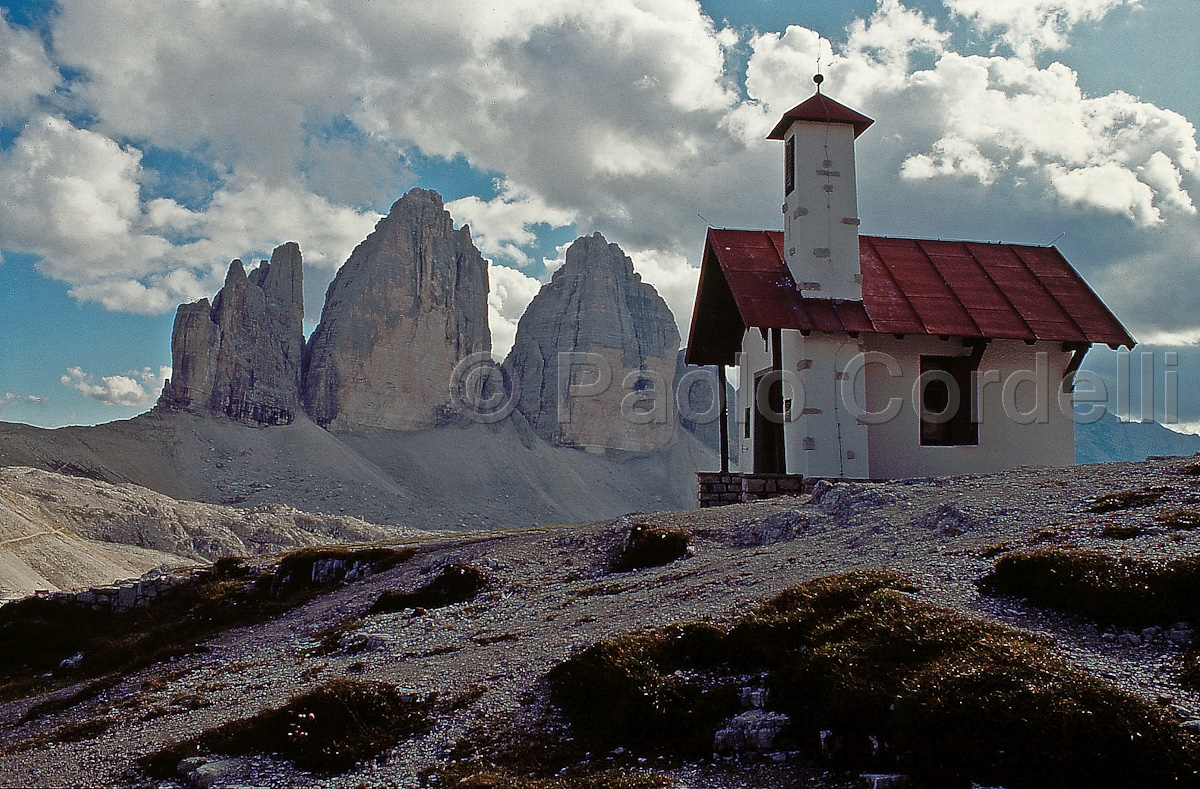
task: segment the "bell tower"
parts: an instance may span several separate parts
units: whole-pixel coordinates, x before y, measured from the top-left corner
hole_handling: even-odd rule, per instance
[[[813,96],[785,113],[767,139],[784,140],[784,247],[785,261],[800,290],[808,297],[862,300],[859,251],[854,140],[872,124],[873,120],[834,101],[821,93],[822,74],[814,77],[817,89]]]

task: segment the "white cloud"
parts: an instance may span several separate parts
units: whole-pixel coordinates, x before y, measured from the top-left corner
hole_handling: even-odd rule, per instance
[[[49,398],[30,394],[24,395],[17,395],[10,392],[5,392],[0,398],[0,407],[20,404],[25,405],[44,405],[49,403]]]
[[[550,207],[539,197],[505,182],[500,185],[498,196],[487,202],[474,195],[449,202],[446,206],[458,225],[469,225],[474,242],[483,255],[493,258],[502,257],[522,268],[531,262],[523,248],[536,242],[537,237],[533,230],[534,226],[541,224],[553,228],[565,227],[575,220],[575,212]]]
[[[674,315],[679,326],[682,342],[686,345],[699,276],[699,267],[691,265],[686,256],[655,250],[642,250],[628,252],[636,270],[644,281],[652,285],[663,298]]]
[[[540,290],[542,283],[536,279],[510,267],[493,263],[489,267],[489,278],[490,290],[488,298],[489,323],[492,336],[492,353],[497,358],[505,358],[513,345],[519,320],[528,305]]]
[[[71,285],[71,294],[80,300],[97,302],[110,309],[149,314],[167,312],[180,302],[210,295],[219,285],[225,268],[232,258],[266,253],[277,244],[291,240],[300,242],[310,273],[316,273],[317,298],[334,270],[372,227],[379,216],[338,205],[293,186],[270,186],[254,178],[231,175],[204,210],[193,212],[169,199],[144,200],[141,190],[141,152],[55,116],[40,115],[24,131],[11,149],[0,153],[0,179],[7,187],[0,204],[0,235],[6,247],[40,254],[39,271]]]
[[[1121,92],[1093,98],[1084,96],[1075,73],[1057,62],[1044,69],[1013,59],[944,54],[934,69],[913,74],[906,86],[893,97],[879,97],[892,106],[901,97],[932,111],[938,122],[932,131],[941,134],[924,153],[910,154],[900,172],[909,179],[928,179],[940,176],[968,176],[988,186],[1003,174],[1015,179],[1035,179],[1061,200],[1128,216],[1144,227],[1160,223],[1163,210],[1191,214],[1195,210],[1180,171],[1195,172],[1200,163],[1193,125],[1184,117]],[[927,130],[917,128],[910,140]]]
[[[807,97],[819,51],[829,94],[880,121],[859,143],[859,196],[887,191],[864,224],[880,223],[887,232],[978,236],[980,224],[1009,216],[1022,233],[1041,232],[1040,222],[1090,228],[1122,215],[1125,247],[1087,264],[1098,274],[1126,266],[1135,246],[1145,255],[1187,249],[1174,235],[1192,214],[1198,160],[1194,128],[1186,118],[1125,93],[1085,96],[1074,73],[1060,63],[1038,68],[1027,54],[1055,49],[1074,26],[1102,19],[1123,0],[946,0],[949,7],[992,40],[1016,41],[1017,57],[969,57],[956,53],[935,19],[894,0],[881,0],[869,18],[852,23],[841,46],[797,26],[751,37],[743,87],[725,62],[739,35],[712,22],[694,0],[615,0],[587,5],[567,0],[511,0],[497,4],[307,0],[302,3],[197,4],[180,0],[60,0],[53,23],[54,57],[82,75],[69,85],[87,130],[50,116],[27,128],[19,147],[0,155],[0,180],[18,190],[0,198],[0,233],[8,247],[43,255],[42,271],[72,284],[74,294],[120,310],[159,311],[215,290],[230,258],[263,254],[280,241],[299,241],[307,262],[310,316],[329,275],[378,217],[361,207],[395,182],[407,155],[461,157],[478,173],[496,173],[505,185],[497,199],[462,198],[449,204],[489,257],[525,266],[539,226],[575,223],[620,243],[664,294],[685,330],[706,217],[718,226],[778,227],[779,147],[762,139],[782,112]],[[152,146],[198,155],[218,176],[214,195],[203,207],[148,197],[140,152]],[[501,298],[496,320],[504,319],[520,298]],[[495,324],[498,348],[507,328]]]
[[[60,82],[60,75],[47,55],[41,38],[31,31],[9,25],[4,8],[0,8],[0,121],[26,116],[36,105],[38,98],[50,94]]]
[[[999,30],[1000,39],[1019,56],[1028,59],[1041,50],[1061,50],[1067,47],[1067,35],[1076,25],[1086,22],[1098,22],[1114,9],[1124,5],[1137,6],[1139,0],[942,0],[954,14],[964,17],[984,32]]]
[[[131,371],[123,375],[103,376],[97,384],[94,375],[86,372],[79,366],[72,366],[60,379],[62,384],[106,405],[143,408],[147,408],[154,405],[158,394],[165,382],[171,375],[171,367],[161,367],[156,371],[148,367],[140,371]]]
[[[51,402],[49,397],[39,396],[31,394],[20,395],[10,392],[4,392],[0,397],[0,419],[6,417],[9,411],[15,409],[21,411],[25,406],[38,407],[48,406]]]

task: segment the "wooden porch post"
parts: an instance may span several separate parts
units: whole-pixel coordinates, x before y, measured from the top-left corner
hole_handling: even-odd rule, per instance
[[[718,365],[718,393],[720,409],[720,440],[721,462],[721,474],[729,474],[729,459],[728,410],[726,391],[726,371],[724,363]]]

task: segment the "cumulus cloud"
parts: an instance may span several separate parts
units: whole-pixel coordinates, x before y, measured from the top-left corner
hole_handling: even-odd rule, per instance
[[[39,97],[47,95],[57,87],[60,81],[60,75],[48,56],[41,38],[31,31],[9,25],[5,10],[0,7],[0,122],[20,118],[33,110]]]
[[[531,263],[529,256],[522,248],[532,244],[538,239],[533,229],[537,225],[545,225],[552,228],[565,227],[575,220],[575,212],[550,207],[539,197],[503,181],[496,197],[486,202],[475,196],[468,196],[448,203],[446,207],[459,225],[469,225],[474,243],[486,257],[502,257],[521,268]]]
[[[694,0],[512,1],[484,7],[462,0],[439,3],[309,0],[303,4],[198,4],[176,0],[60,0],[53,24],[54,55],[66,71],[87,128],[45,115],[28,128],[16,147],[0,155],[0,179],[15,190],[0,201],[0,232],[6,246],[43,255],[42,270],[71,284],[74,295],[114,308],[152,312],[214,291],[230,258],[264,253],[282,240],[300,241],[307,261],[310,315],[334,269],[378,219],[367,203],[389,182],[398,196],[407,157],[462,157],[475,171],[500,174],[500,196],[488,201],[466,196],[449,204],[490,258],[529,267],[531,240],[544,228],[574,223],[622,244],[686,327],[706,218],[723,227],[778,227],[780,146],[762,139],[781,113],[805,98],[820,53],[830,94],[880,121],[859,143],[860,196],[883,192],[863,226],[897,234],[980,235],[980,217],[1010,216],[1022,233],[1042,232],[1044,222],[1098,225],[1124,215],[1128,253],[1149,228],[1171,234],[1194,213],[1197,157],[1194,126],[1180,115],[1121,92],[1087,96],[1071,70],[1055,62],[1039,68],[1030,54],[1055,50],[1074,26],[1099,20],[1128,0],[945,0],[952,12],[1002,46],[988,57],[959,55],[935,19],[896,0],[882,0],[836,44],[798,25],[740,40],[738,32],[719,27]],[[148,195],[142,153],[151,146],[199,155],[217,173],[213,193],[199,204]],[[494,278],[517,295],[498,297],[495,320],[507,320],[536,280],[496,265]],[[1107,249],[1090,270],[1105,273],[1122,253]],[[726,60],[749,52],[743,84]],[[495,324],[498,348],[512,326]]]
[[[492,353],[497,358],[505,358],[513,345],[519,320],[528,305],[540,290],[542,282],[511,267],[493,263],[489,267],[490,292],[488,298],[489,323],[492,336]]]
[[[642,279],[653,286],[663,298],[674,315],[679,326],[682,342],[686,344],[692,309],[699,277],[699,267],[691,265],[686,256],[658,250],[633,250],[628,253]]]
[[[1067,45],[1067,36],[1076,25],[1086,22],[1097,22],[1118,7],[1125,5],[1136,6],[1139,0],[1001,0],[942,0],[954,14],[964,17],[984,32],[999,31],[1000,40],[1021,57],[1029,59],[1039,51],[1064,49]]]
[[[1193,125],[1183,116],[1120,92],[1092,98],[1084,95],[1075,72],[1056,62],[1044,68],[1013,59],[946,54],[941,57],[933,70],[915,73],[900,93],[936,110],[942,136],[930,145],[928,152],[910,154],[902,166],[901,175],[914,180],[945,176],[967,176],[989,185],[1002,173],[1014,178],[1035,178],[1061,200],[1128,216],[1143,227],[1160,223],[1164,210],[1194,214],[1192,198],[1183,185],[1183,172],[1194,173],[1200,164]]]
[[[309,267],[329,276],[371,228],[379,215],[333,204],[310,192],[287,186],[270,186],[257,179],[232,174],[203,211],[190,210],[167,198],[147,200],[142,193],[141,151],[45,113],[32,120],[11,148],[0,153],[0,178],[7,190],[0,204],[0,235],[6,247],[39,254],[41,272],[72,285],[70,293],[78,299],[97,302],[110,309],[149,314],[163,313],[182,301],[212,295],[230,259],[268,251],[275,245],[292,239],[300,242]]]
[[[62,384],[106,405],[143,408],[147,408],[154,405],[159,391],[171,374],[171,367],[161,367],[156,371],[148,367],[121,375],[102,376],[98,384],[93,374],[86,372],[79,366],[72,366],[60,379]]]

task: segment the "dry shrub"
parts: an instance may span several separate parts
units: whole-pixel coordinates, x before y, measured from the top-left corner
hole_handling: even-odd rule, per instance
[[[1101,535],[1108,538],[1117,539],[1131,539],[1140,536],[1144,531],[1142,527],[1137,525],[1108,524],[1101,529]]]
[[[597,644],[554,668],[549,674],[552,701],[559,706],[584,737],[601,743],[644,743],[682,755],[697,756],[710,752],[715,728],[737,709],[737,690],[730,679],[717,670],[724,658],[724,632],[710,624],[694,623],[619,636]]]
[[[971,781],[1011,787],[1074,786],[1195,785],[1200,756],[1180,729],[1158,707],[1071,668],[1034,637],[919,602],[905,592],[913,588],[895,574],[867,571],[828,577],[792,587],[725,632],[706,626],[692,625],[626,635],[599,643],[555,668],[549,676],[552,697],[580,733],[605,745],[655,745],[677,755],[710,745],[714,722],[737,711],[736,701],[722,694],[753,673],[765,671],[772,709],[788,714],[793,722],[783,744],[822,754],[819,732],[826,732],[825,749],[841,767],[904,771],[926,786],[967,786]]]
[[[471,565],[455,563],[446,566],[433,581],[412,592],[401,592],[394,590],[385,590],[367,613],[385,613],[417,608],[431,609],[469,601],[475,598],[486,586],[487,578],[483,571]]]
[[[1134,508],[1150,506],[1158,501],[1162,494],[1161,490],[1142,488],[1144,489],[1122,491],[1101,495],[1088,507],[1089,511],[1096,513],[1103,513]]]
[[[44,681],[36,682],[31,677],[55,671],[60,681],[122,673],[195,650],[197,643],[224,630],[265,621],[308,601],[330,588],[338,579],[323,585],[311,582],[312,563],[327,558],[340,558],[371,563],[375,568],[391,566],[414,555],[414,549],[356,549],[338,548],[304,549],[285,556],[274,570],[251,579],[251,571],[238,559],[222,559],[191,581],[169,589],[146,606],[119,613],[89,610],[69,601],[32,597],[0,607],[0,698],[11,698],[46,688]],[[80,652],[83,657],[73,669],[59,668],[63,660]]]
[[[691,544],[692,536],[690,532],[680,529],[669,529],[639,524],[635,524],[632,528],[623,550],[613,563],[612,570],[618,572],[661,566],[686,557]]]
[[[390,683],[337,679],[292,699],[283,707],[265,710],[249,718],[232,721],[144,757],[138,762],[152,777],[163,779],[173,776],[181,759],[200,754],[236,755],[258,753],[278,754],[294,763],[298,768],[328,776],[344,773],[358,763],[375,759],[408,737],[426,729],[433,698],[403,693]]]
[[[1171,623],[1181,620],[1196,620],[1200,615],[1200,557],[1158,562],[1109,555],[1100,551],[1047,548],[1007,554],[996,561],[994,571],[980,581],[981,588],[988,592],[1026,598],[1035,605],[1059,610],[1103,622],[1134,626]]]
[[[1156,521],[1172,529],[1179,530],[1189,530],[1200,527],[1200,512],[1193,510],[1176,509],[1166,512],[1160,513],[1155,516]]]

